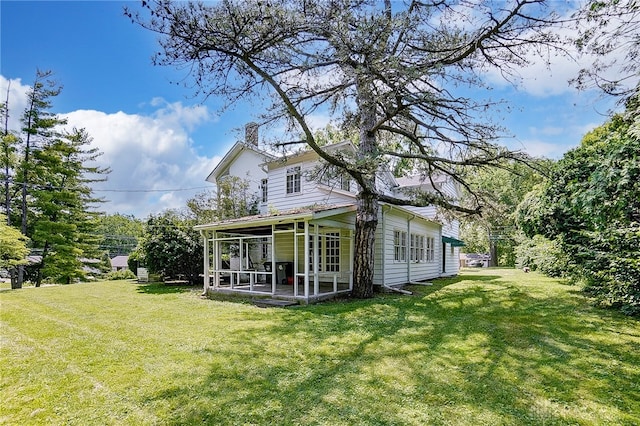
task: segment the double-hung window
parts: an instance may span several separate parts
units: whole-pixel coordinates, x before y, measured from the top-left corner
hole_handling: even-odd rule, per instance
[[[410,260],[414,262],[420,262],[424,260],[425,250],[425,239],[424,235],[414,234],[412,233],[410,236]]]
[[[407,247],[407,233],[403,231],[395,230],[394,233],[394,261],[406,261]]]
[[[427,237],[426,240],[425,260],[430,262],[435,260],[435,239],[432,237]]]
[[[287,169],[286,178],[286,194],[293,194],[301,192],[301,175],[300,166],[295,166],[297,167],[292,167]]]

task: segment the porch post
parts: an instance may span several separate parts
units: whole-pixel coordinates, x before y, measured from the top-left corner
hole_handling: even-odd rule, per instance
[[[203,264],[204,268],[203,278],[204,276],[203,291],[203,295],[207,294],[209,287],[209,269],[210,265],[209,248],[209,233],[206,231],[201,231],[201,234],[204,240],[204,260]]]
[[[349,290],[352,291],[353,289],[353,280],[354,258],[354,238],[353,231],[349,229],[349,236],[350,234],[349,243],[349,247],[350,251],[349,258]]]
[[[321,242],[320,241],[318,230],[319,227],[318,224],[314,224],[314,248],[313,252],[314,286],[314,293],[316,296],[319,292],[319,259],[320,259],[319,255]]]
[[[298,222],[294,221],[293,238],[293,243],[294,247],[293,254],[294,252],[293,275],[293,289],[294,297],[297,297],[299,293],[298,290],[298,284],[297,279],[299,254],[298,251],[299,247],[298,246]],[[305,292],[305,298],[307,297],[306,290]],[[306,227],[306,221],[305,224]]]
[[[309,293],[309,271],[310,273],[309,266],[308,258],[309,248],[309,222],[305,220],[304,225],[304,249],[303,253],[304,259],[304,288],[305,298],[307,298]]]
[[[214,277],[213,284],[215,289],[219,288],[220,282],[220,274],[217,272],[220,268],[220,251],[219,242],[217,239],[217,230],[212,232],[213,256],[214,254],[212,263],[214,272]],[[211,264],[208,266],[211,267]]]
[[[275,247],[276,243],[275,238],[275,225],[271,225],[271,261],[272,265],[271,272],[271,283],[272,285],[271,294],[275,296],[276,290],[276,283],[277,279],[276,266]]]

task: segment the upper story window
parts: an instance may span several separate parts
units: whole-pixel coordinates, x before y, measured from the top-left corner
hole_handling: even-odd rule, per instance
[[[287,169],[286,178],[286,194],[292,194],[301,192],[301,175],[300,166],[295,166],[297,167],[292,167]]]
[[[322,184],[333,188],[337,188],[346,191],[351,191],[351,179],[350,175],[343,171],[333,166],[326,168],[321,177],[320,182]]]
[[[262,203],[266,203],[268,200],[268,179],[262,179],[261,184],[261,201]]]

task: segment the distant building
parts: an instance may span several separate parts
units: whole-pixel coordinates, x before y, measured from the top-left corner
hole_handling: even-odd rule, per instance
[[[128,256],[121,255],[115,257],[110,260],[111,264],[112,271],[117,271],[124,270],[128,269]]]

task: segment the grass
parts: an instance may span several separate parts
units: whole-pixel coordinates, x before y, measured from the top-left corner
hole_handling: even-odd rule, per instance
[[[459,278],[437,280],[432,287],[412,287],[415,296],[391,294],[364,301],[343,301],[285,309],[262,309],[240,301],[200,299],[198,289],[116,281],[0,292],[1,347],[0,352],[0,424],[93,425],[172,425],[195,424],[235,425],[266,424],[291,425],[640,425],[640,321],[591,307],[577,289],[536,274],[512,270],[465,270]]]

